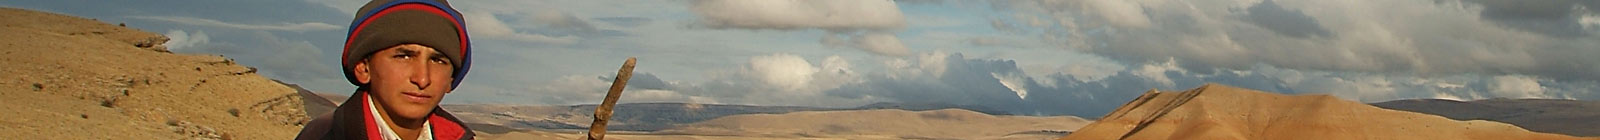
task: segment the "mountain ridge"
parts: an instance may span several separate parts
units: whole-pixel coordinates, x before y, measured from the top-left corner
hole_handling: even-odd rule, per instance
[[[1287,95],[1240,88],[1217,84],[1207,84],[1200,87],[1184,91],[1149,91],[1096,121],[1060,139],[1064,140],[1115,139],[1593,139],[1546,133],[1531,132],[1510,124],[1487,121],[1457,121],[1435,115],[1384,109],[1352,101],[1342,100],[1329,95]]]

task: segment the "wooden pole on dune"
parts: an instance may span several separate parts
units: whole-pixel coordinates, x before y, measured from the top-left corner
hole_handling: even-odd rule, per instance
[[[612,114],[612,110],[625,87],[627,82],[630,78],[634,67],[635,67],[636,59],[632,57],[629,57],[619,71],[616,77],[602,103],[596,109],[594,113],[594,119],[589,130],[587,140],[603,140],[604,138],[606,126]]]

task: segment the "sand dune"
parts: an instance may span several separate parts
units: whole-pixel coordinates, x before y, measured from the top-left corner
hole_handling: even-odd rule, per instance
[[[1372,105],[1388,109],[1401,110],[1438,115],[1458,120],[1486,120],[1512,124],[1532,131],[1590,137],[1600,136],[1600,102],[1556,99],[1494,99],[1471,101],[1460,101],[1433,99],[1417,99],[1415,100],[1402,100],[1374,103]]]
[[[1564,135],[1531,132],[1509,124],[1487,121],[1458,121],[1434,115],[1384,109],[1351,101],[1342,100],[1326,95],[1309,95],[1291,96],[1213,84],[1208,84],[1195,89],[1175,92],[1148,92],[1105,116],[1100,120],[1066,136],[1062,140],[1151,139],[1439,139],[1462,140],[1474,139],[1491,140],[1524,139],[1554,140],[1563,139],[1583,139]]]
[[[0,105],[0,139],[280,139],[293,137],[305,119],[301,100],[294,90],[255,74],[256,69],[236,64],[231,60],[220,56],[169,54],[160,45],[167,40],[160,35],[77,17],[9,8],[0,9],[0,46]]]

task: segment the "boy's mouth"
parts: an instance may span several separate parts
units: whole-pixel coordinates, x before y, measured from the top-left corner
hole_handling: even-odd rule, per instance
[[[402,92],[402,95],[404,95],[407,101],[415,103],[427,103],[433,96],[426,95],[422,93],[419,91],[405,91],[407,92]]]

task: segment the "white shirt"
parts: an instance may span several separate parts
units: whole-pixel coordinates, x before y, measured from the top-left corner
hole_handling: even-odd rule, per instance
[[[373,101],[369,94],[367,101],[368,108],[380,130],[381,135],[383,140],[402,140],[398,134],[392,130],[377,110],[375,104],[374,106]],[[424,123],[421,129],[422,129],[416,140],[432,140],[431,130],[431,126],[425,118]]]

